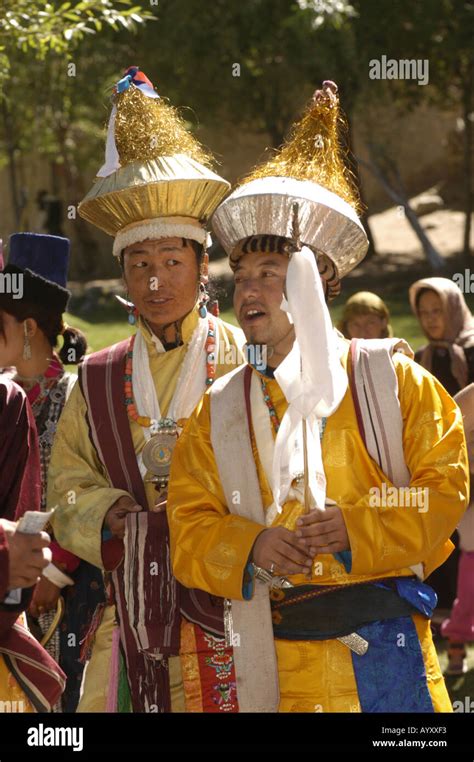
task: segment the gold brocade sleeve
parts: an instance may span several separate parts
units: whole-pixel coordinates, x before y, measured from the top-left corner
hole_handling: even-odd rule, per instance
[[[217,596],[242,600],[243,575],[254,540],[266,528],[250,520],[229,513],[220,482],[210,438],[210,396],[205,395],[189,420],[174,450],[172,463],[167,506],[174,574],[181,583],[188,587],[201,589]]]
[[[424,491],[416,508],[390,504],[390,499],[386,499],[386,505],[375,505],[374,496],[367,492],[353,505],[340,503],[349,535],[352,554],[352,575],[369,575],[389,572],[393,569],[424,563],[425,577],[444,561],[451,551],[452,545],[448,539],[456,527],[468,503],[469,479],[467,454],[461,414],[456,404],[439,382],[423,368],[403,355],[397,353],[393,358],[397,374],[403,421],[403,444],[406,463],[411,474],[410,488]],[[394,486],[386,479],[386,490]]]
[[[47,502],[48,508],[55,507],[52,523],[56,539],[62,547],[98,567],[103,568],[101,553],[101,534],[104,517],[111,505],[120,497],[129,493],[110,487],[89,436],[86,414],[86,405],[79,384],[76,383],[60,417],[54,440],[48,475],[48,489]]]

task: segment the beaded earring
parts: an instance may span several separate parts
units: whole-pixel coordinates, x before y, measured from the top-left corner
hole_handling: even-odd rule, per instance
[[[207,315],[207,304],[209,300],[209,294],[207,293],[206,286],[201,282],[199,285],[199,290],[200,294],[198,306],[199,306],[199,314],[201,318],[205,318]]]
[[[128,323],[131,325],[135,325],[137,321],[138,315],[138,311],[136,307],[129,301],[128,293],[127,292],[126,300],[128,303]]]

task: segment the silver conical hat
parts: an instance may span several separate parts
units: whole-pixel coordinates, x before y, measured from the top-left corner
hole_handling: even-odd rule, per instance
[[[230,257],[239,242],[251,236],[260,235],[271,235],[292,238],[294,203],[298,204],[298,218],[300,242],[328,256],[335,264],[339,278],[345,277],[367,254],[368,240],[363,227],[354,209],[338,195],[309,180],[299,180],[289,177],[265,177],[253,180],[240,186],[221,203],[211,218],[212,227],[222,246]]]

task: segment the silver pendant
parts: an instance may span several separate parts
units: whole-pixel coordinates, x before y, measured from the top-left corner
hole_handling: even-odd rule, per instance
[[[164,428],[157,434],[151,437],[143,449],[142,454],[143,462],[149,472],[161,480],[166,479],[169,477],[173,451],[177,441],[177,428]]]

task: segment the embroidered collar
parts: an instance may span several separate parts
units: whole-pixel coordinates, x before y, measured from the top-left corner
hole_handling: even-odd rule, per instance
[[[41,403],[48,395],[50,390],[55,384],[64,374],[64,368],[56,353],[53,352],[51,360],[45,372],[31,388],[25,389],[22,378],[17,376],[15,380],[25,391],[28,399],[31,405],[37,403],[41,396]]]

